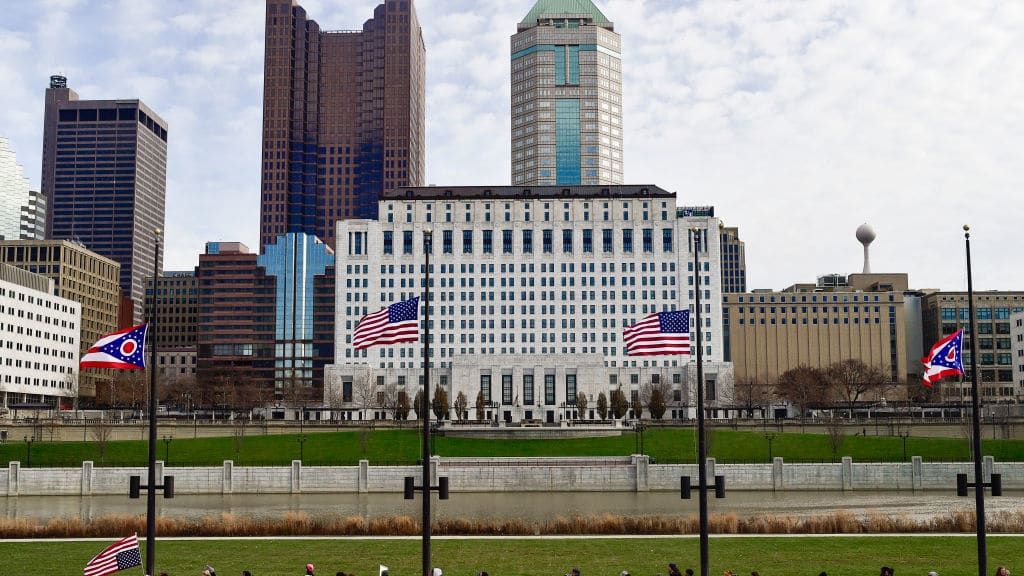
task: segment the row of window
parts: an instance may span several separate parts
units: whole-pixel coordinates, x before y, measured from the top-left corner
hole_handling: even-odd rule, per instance
[[[1024,307],[977,307],[975,310],[975,320],[1009,320],[1011,313],[1024,312]],[[959,319],[965,321],[969,319],[969,308],[963,307],[959,308],[959,317],[958,319],[957,308],[949,307],[942,307],[940,312],[941,320],[949,320],[954,321]]]
[[[494,254],[496,247],[495,230],[482,230],[480,236],[480,251],[484,254]],[[514,230],[500,230],[500,253],[509,254],[514,253]],[[520,253],[531,254],[535,251],[534,230],[521,230]],[[594,229],[582,229],[579,246],[583,253],[591,253],[595,252],[594,239]],[[543,253],[555,253],[555,231],[550,229],[542,230],[540,248]],[[461,237],[461,254],[474,254],[475,230],[463,230]],[[560,249],[564,253],[572,253],[574,249],[575,231],[570,229],[563,229],[561,235]],[[614,253],[614,229],[602,229],[601,234],[601,253]],[[654,229],[646,228],[641,230],[641,250],[646,253],[654,252]],[[627,253],[634,253],[634,229],[622,229],[621,234],[621,251]],[[670,253],[674,251],[673,228],[666,228],[661,230],[662,252]],[[454,254],[454,231],[445,229],[442,233],[442,254]],[[402,231],[402,243],[401,250],[403,254],[414,254],[414,241],[413,230]],[[394,231],[383,231],[383,254],[395,254]],[[427,250],[433,253],[432,243],[424,231],[423,244]]]

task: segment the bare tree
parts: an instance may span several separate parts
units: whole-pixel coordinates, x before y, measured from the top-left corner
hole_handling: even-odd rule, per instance
[[[581,391],[578,391],[576,399],[576,405],[579,411],[581,419],[587,419],[585,414],[588,406],[588,399],[585,393]]]
[[[378,390],[378,399],[383,408],[391,413],[391,418],[397,420],[398,418],[397,413],[398,407],[399,393],[397,385],[394,383],[387,383],[382,390]]]
[[[842,419],[841,419],[834,412],[826,422],[826,428],[828,436],[829,445],[832,453],[833,463],[837,458],[844,441],[845,431]]]
[[[606,420],[608,416],[609,411],[609,407],[607,398],[604,392],[600,392],[597,399],[596,405],[596,409],[599,416],[602,420]]]
[[[788,399],[799,410],[801,421],[805,417],[807,410],[813,405],[820,404],[826,397],[824,376],[819,369],[806,366],[799,366],[781,374],[776,385],[776,393],[781,397]]]
[[[832,399],[846,403],[851,418],[856,403],[861,396],[871,392],[879,392],[886,386],[888,379],[884,371],[876,366],[869,366],[860,360],[856,359],[849,359],[831,364],[825,371],[825,377],[831,393]]]
[[[370,373],[360,374],[355,385],[355,398],[363,413],[363,420],[370,420],[368,413],[374,408],[377,397],[371,377]]]
[[[613,418],[617,419],[621,419],[625,417],[629,409],[629,403],[624,392],[622,391],[621,386],[612,392],[610,406]]]
[[[395,411],[395,418],[398,420],[403,421],[407,419],[410,411],[410,402],[407,394],[405,390],[400,390],[397,394],[397,401]]]
[[[454,407],[456,411],[456,418],[460,421],[465,420],[466,414],[468,407],[468,400],[464,393],[461,390],[458,394],[454,403]]]
[[[753,418],[754,409],[759,407],[763,411],[767,409],[771,399],[772,387],[761,380],[754,376],[745,376],[737,379],[734,384],[734,393],[736,405],[744,411],[747,418]]]
[[[435,415],[438,420],[444,420],[448,418],[449,406],[448,394],[444,387],[438,386],[435,392],[432,403],[432,409]]]
[[[421,419],[427,410],[427,401],[423,389],[419,389],[415,395],[413,404],[417,419]]]
[[[653,419],[661,419],[667,408],[667,401],[671,393],[671,386],[666,382],[661,381],[646,384],[642,387],[640,395],[641,400],[650,413]]]
[[[100,418],[90,429],[90,433],[97,446],[100,463],[103,464],[108,443],[113,433],[113,426],[109,423]]]
[[[64,382],[66,388],[72,392],[72,408],[75,412],[75,416],[78,417],[79,401],[79,374],[75,372],[70,372],[65,375]]]
[[[484,395],[482,389],[478,393],[475,406],[476,410],[476,420],[483,420],[485,416],[485,412],[486,404]]]

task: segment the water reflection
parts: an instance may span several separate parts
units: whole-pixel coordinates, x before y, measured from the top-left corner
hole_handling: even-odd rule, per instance
[[[691,515],[697,512],[696,491],[692,500],[681,500],[676,492],[625,493],[621,492],[566,492],[562,493],[452,493],[451,499],[433,507],[438,518],[453,517],[479,519],[521,518],[527,520],[542,520],[560,516],[601,514],[608,513],[627,516],[650,515]],[[743,492],[733,491],[723,500],[709,499],[711,513],[733,513],[742,517],[764,514],[775,514],[802,517],[843,509],[858,514],[877,512],[921,519],[961,509],[973,509],[974,498],[957,498],[953,492]],[[399,515],[418,516],[421,506],[417,500],[405,501],[400,494],[290,494],[237,495],[180,495],[172,500],[158,499],[158,510],[164,516],[196,518],[224,513],[257,517],[278,517],[289,512],[303,512],[311,515],[334,514],[372,518]],[[144,514],[145,499],[130,500],[125,496],[21,496],[0,498],[4,516],[11,518],[95,517],[113,514]],[[1002,497],[985,499],[988,512],[1024,510],[1024,492],[1008,492]]]

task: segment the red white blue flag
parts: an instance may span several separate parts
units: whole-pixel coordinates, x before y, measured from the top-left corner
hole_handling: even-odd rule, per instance
[[[357,349],[364,349],[378,345],[387,345],[406,342],[415,342],[419,340],[418,310],[419,306],[419,297],[415,297],[409,300],[398,302],[376,312],[362,316],[352,336],[353,346]]]
[[[631,356],[650,355],[690,355],[690,330],[689,311],[668,311],[659,313],[652,313],[624,330],[624,338],[627,348],[627,354]]]
[[[935,344],[927,356],[921,359],[925,369],[923,376],[923,385],[930,388],[938,381],[947,376],[964,375],[962,360],[962,341],[963,329],[958,331],[942,339]]]
[[[145,370],[145,357],[144,353],[147,330],[147,324],[141,324],[104,336],[81,357],[80,368],[101,368],[121,370]]]
[[[119,571],[141,565],[141,557],[137,534],[120,540],[109,546],[88,562],[84,569],[84,576],[104,576]]]

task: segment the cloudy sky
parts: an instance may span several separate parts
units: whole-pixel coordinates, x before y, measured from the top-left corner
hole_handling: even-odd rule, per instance
[[[653,183],[678,193],[680,204],[714,205],[727,225],[738,226],[746,243],[749,286],[778,289],[828,272],[859,272],[861,253],[853,232],[862,221],[873,224],[878,234],[872,253],[874,271],[908,271],[912,286],[965,289],[961,224],[972,224],[976,285],[983,289],[1024,289],[1024,1],[746,1],[596,0],[623,38],[625,165],[627,183]],[[82,98],[141,98],[171,124],[167,211],[167,269],[190,269],[207,240],[238,240],[257,246],[264,3],[260,0],[4,0],[0,32],[0,127],[36,187],[39,179],[44,91],[51,73],[63,73]],[[428,52],[428,184],[507,184],[510,178],[509,37],[533,0],[416,0]],[[372,12],[375,0],[305,0],[301,2],[324,29],[357,29]]]

